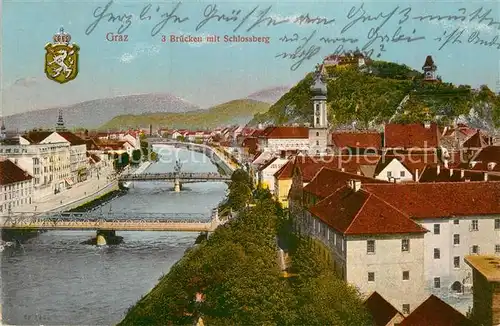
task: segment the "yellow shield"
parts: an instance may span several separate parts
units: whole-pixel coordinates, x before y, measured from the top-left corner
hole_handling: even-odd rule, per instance
[[[78,68],[79,47],[75,44],[56,44],[48,43],[45,47],[46,51],[45,60],[45,73],[48,78],[61,84],[68,82],[76,78],[78,72]]]

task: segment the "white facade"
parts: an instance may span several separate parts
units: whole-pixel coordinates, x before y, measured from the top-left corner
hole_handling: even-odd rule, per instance
[[[334,268],[339,276],[349,283],[357,287],[362,294],[367,296],[375,291],[400,311],[408,309],[406,313],[413,311],[427,296],[424,273],[424,234],[396,234],[390,235],[356,236],[344,235],[332,229],[320,220],[312,216],[309,212],[305,210],[303,221],[299,222],[301,231],[320,241],[330,250],[334,264]],[[373,253],[369,248],[368,241],[373,241]]]
[[[292,151],[296,150],[303,151],[307,151],[309,147],[309,138],[295,138],[291,139],[285,138],[273,138],[267,139],[263,138],[259,143],[259,150],[264,151],[268,151],[278,153],[281,151]]]
[[[494,216],[460,217],[456,219],[444,218],[436,219],[416,220],[424,227],[430,231],[425,236],[424,241],[425,245],[424,260],[426,285],[430,292],[440,297],[445,298],[450,295],[466,291],[472,286],[472,270],[464,261],[464,256],[472,254],[495,254],[500,255],[500,215]]]
[[[0,184],[0,215],[9,213],[9,209],[15,210],[15,208],[23,205],[30,204],[33,202],[34,191],[33,186],[33,179],[24,181],[5,184]]]
[[[384,167],[382,171],[375,176],[376,179],[388,181],[392,182],[397,181],[395,182],[413,181],[413,176],[411,172],[398,160],[394,158],[391,162]]]
[[[0,154],[8,158],[28,173],[33,176],[34,198],[35,201],[39,199],[63,190],[67,187],[66,179],[71,177],[70,147],[68,143],[43,144],[25,145],[2,145],[0,149]]]
[[[74,183],[82,181],[80,178],[83,170],[85,173],[88,166],[88,162],[86,154],[86,144],[73,145],[67,140],[56,132],[54,132],[42,141],[41,140],[40,144],[67,143],[70,147],[70,166],[71,174],[70,178]]]
[[[270,193],[274,193],[275,185],[275,181],[274,174],[284,165],[288,162],[288,159],[282,158],[276,158],[272,163],[263,169],[259,170],[258,173],[258,179],[262,184],[265,188],[269,189]]]
[[[309,128],[309,153],[312,155],[324,155],[327,153],[329,132],[328,129],[328,120],[326,100],[326,96],[314,96],[313,99],[313,110],[314,114],[313,119],[313,128]]]

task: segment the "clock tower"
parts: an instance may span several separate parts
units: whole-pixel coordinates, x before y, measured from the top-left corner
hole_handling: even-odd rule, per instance
[[[320,72],[316,72],[316,74],[312,85],[310,89],[312,98],[313,108],[313,121],[312,128],[309,128],[309,155],[325,155],[327,152],[329,129],[328,131],[328,122],[326,101],[327,99],[327,86],[323,81]]]

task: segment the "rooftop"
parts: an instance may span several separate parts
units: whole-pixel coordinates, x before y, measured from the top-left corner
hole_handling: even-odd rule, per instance
[[[432,295],[426,300],[401,322],[399,326],[472,326],[473,324],[468,318],[434,295]]]
[[[375,326],[385,326],[393,319],[395,315],[399,314],[399,311],[388,302],[377,292],[373,292],[365,301],[364,304],[367,309],[373,317],[373,321]]]
[[[471,267],[476,270],[484,276],[488,281],[493,282],[500,282],[500,257],[493,255],[470,255],[465,257],[465,262]]]

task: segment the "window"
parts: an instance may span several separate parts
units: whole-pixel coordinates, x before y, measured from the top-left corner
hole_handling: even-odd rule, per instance
[[[455,256],[453,259],[454,264],[454,268],[460,268],[460,256]]]
[[[453,244],[455,245],[459,245],[460,243],[460,235],[458,234],[454,234],[453,237]]]
[[[410,240],[408,239],[402,239],[402,243],[401,248],[402,252],[409,252],[410,248]]]
[[[440,278],[441,277],[435,277],[434,280],[434,288],[439,288],[441,287]]]
[[[495,247],[495,254],[500,254],[500,244],[496,244]]]
[[[410,305],[408,304],[403,304],[402,306],[402,310],[403,314],[409,314],[410,312]]]
[[[316,142],[316,146],[319,146],[319,141],[317,140]]]
[[[387,171],[387,178],[391,178],[392,176],[392,172],[391,171]]]
[[[499,230],[500,228],[500,218],[496,218],[494,222],[495,230]]]
[[[434,248],[434,259],[440,259],[440,249],[436,248]]]
[[[434,224],[434,234],[439,235],[440,233],[440,225],[438,224]]]
[[[368,272],[368,282],[374,282],[375,280],[375,273],[373,272]]]
[[[375,252],[375,240],[367,240],[367,253],[370,254],[374,254]]]
[[[405,171],[400,171],[400,177],[405,177]]]
[[[459,219],[455,219],[454,221],[454,225],[459,225],[459,221],[460,223]]]
[[[409,280],[410,278],[410,272],[408,271],[403,271],[403,280]]]
[[[479,246],[477,245],[473,245],[471,248],[471,253],[475,254],[479,254]]]
[[[471,230],[474,231],[478,231],[478,220],[472,220],[471,226]]]
[[[319,136],[319,132],[316,132],[316,136],[318,137]]]

